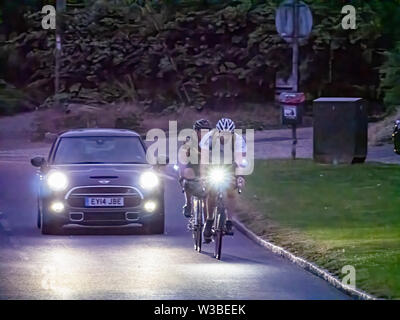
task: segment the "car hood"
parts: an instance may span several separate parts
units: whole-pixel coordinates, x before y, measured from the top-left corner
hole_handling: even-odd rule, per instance
[[[92,186],[101,185],[105,186],[109,185],[130,186],[139,187],[139,179],[141,174],[145,171],[152,170],[152,166],[147,164],[117,165],[100,165],[51,165],[49,169],[52,170],[58,170],[66,174],[68,178],[68,189],[77,186]]]

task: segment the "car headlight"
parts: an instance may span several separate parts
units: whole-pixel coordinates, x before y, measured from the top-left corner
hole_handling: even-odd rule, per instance
[[[222,168],[213,168],[209,173],[209,180],[211,184],[216,185],[220,185],[228,183],[228,174],[226,170]]]
[[[65,174],[59,171],[53,171],[52,173],[51,171],[47,177],[47,184],[51,190],[56,191],[61,191],[66,189],[68,184],[68,180]]]
[[[140,176],[140,180],[139,183],[142,188],[147,189],[152,189],[158,186],[159,182],[159,178],[158,177],[154,172],[148,171],[146,172],[145,172]]]

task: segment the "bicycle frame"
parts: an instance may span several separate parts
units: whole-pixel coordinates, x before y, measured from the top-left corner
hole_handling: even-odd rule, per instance
[[[214,213],[215,214],[214,219],[214,224],[212,230],[213,238],[215,246],[214,251],[214,257],[219,260],[221,259],[222,243],[222,239],[224,235],[224,229],[226,218],[224,199],[225,192],[219,187],[217,191],[217,196],[216,207]]]

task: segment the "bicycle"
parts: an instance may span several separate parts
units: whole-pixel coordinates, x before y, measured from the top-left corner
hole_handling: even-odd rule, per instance
[[[226,215],[226,210],[225,206],[224,201],[225,190],[222,183],[217,184],[217,197],[216,206],[214,212],[214,224],[212,228],[212,239],[215,245],[214,250],[214,257],[219,260],[221,260],[222,242],[223,236],[228,235],[232,236],[234,234],[229,232],[229,235],[225,229]],[[236,185],[238,193],[241,194],[242,188],[242,184],[240,183]]]
[[[214,251],[214,257],[219,260],[221,259],[222,241],[223,236],[227,235],[233,235],[233,233],[229,233],[225,230],[226,214],[226,210],[224,202],[224,197],[226,190],[227,183],[225,182],[234,177],[230,176],[226,177],[226,172],[222,169],[221,173],[222,175],[220,182],[217,176],[213,184],[216,189],[216,198],[217,196],[216,206],[214,212],[214,223],[212,229],[212,240],[215,244]],[[206,184],[211,182],[203,178],[197,178],[190,181],[200,183],[201,190],[196,196],[192,195],[190,200],[192,205],[191,217],[188,224],[188,228],[192,233],[194,244],[194,249],[200,253],[202,248],[203,232],[204,221],[207,192],[206,191]],[[241,192],[242,184],[237,184],[236,187],[240,195]],[[183,183],[188,183],[189,181],[185,179]]]
[[[196,196],[192,195],[190,200],[192,209],[191,214],[188,225],[188,230],[192,231],[192,235],[194,243],[194,249],[200,253],[202,246],[202,235],[204,223],[204,213],[206,202],[205,200],[207,195],[205,185],[205,181],[201,179],[195,179],[200,181],[198,182],[203,184],[201,185],[202,190],[201,195]],[[183,182],[187,184],[187,181]]]

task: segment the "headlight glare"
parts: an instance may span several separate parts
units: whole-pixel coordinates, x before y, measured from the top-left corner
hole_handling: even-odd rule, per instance
[[[227,182],[227,171],[221,168],[214,168],[216,169],[212,169],[209,174],[209,181],[213,184],[219,185],[223,184]]]
[[[61,202],[53,202],[50,207],[53,212],[59,213],[63,211],[64,209],[64,204]]]
[[[158,177],[154,172],[148,171],[146,172],[145,172],[140,176],[140,180],[139,183],[142,188],[147,189],[152,189],[158,186],[159,182],[159,178]]]
[[[153,201],[148,201],[146,202],[145,202],[144,206],[145,210],[149,212],[153,212],[156,208],[156,203]]]
[[[54,191],[61,191],[66,189],[68,184],[68,180],[65,174],[59,171],[53,171],[52,173],[51,171],[47,177],[47,183],[50,189]]]

